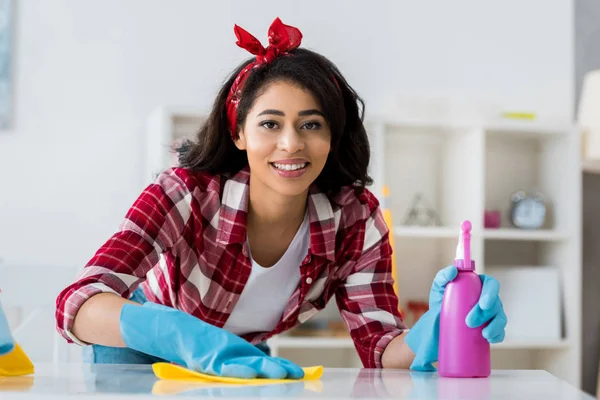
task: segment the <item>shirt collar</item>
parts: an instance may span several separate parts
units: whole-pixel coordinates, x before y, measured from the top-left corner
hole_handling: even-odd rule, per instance
[[[246,231],[249,191],[249,168],[245,167],[225,182],[222,197],[218,221],[217,243],[225,246],[234,243],[243,243],[246,239]],[[309,254],[315,255],[333,261],[335,254],[335,238],[336,234],[334,214],[329,198],[318,189],[317,185],[313,184],[309,189],[309,194],[307,203],[310,226]]]

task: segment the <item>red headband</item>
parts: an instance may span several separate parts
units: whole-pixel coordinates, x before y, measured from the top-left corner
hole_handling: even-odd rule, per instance
[[[227,107],[227,115],[232,138],[237,140],[237,110],[245,82],[249,75],[250,71],[263,65],[271,62],[277,57],[297,48],[301,44],[302,34],[297,28],[283,24],[279,18],[275,18],[269,29],[268,40],[269,44],[266,48],[262,46],[259,40],[239,26],[234,25],[234,31],[238,40],[235,44],[253,54],[256,55],[256,60],[249,64],[238,74],[231,87],[226,101]]]

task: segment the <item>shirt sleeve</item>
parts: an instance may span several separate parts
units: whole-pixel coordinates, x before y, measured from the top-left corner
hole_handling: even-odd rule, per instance
[[[82,270],[74,283],[65,288],[57,297],[55,314],[57,329],[68,342],[83,345],[71,332],[75,315],[86,300],[99,293],[113,293],[126,298],[144,281],[147,273],[157,264],[160,255],[170,249],[179,238],[191,213],[191,193],[186,186],[184,180],[174,168],[160,174],[154,182],[144,189],[128,211],[117,231],[98,250]]]
[[[406,328],[399,311],[398,298],[394,289],[394,282],[392,276],[392,250],[389,240],[389,230],[384,220],[381,210],[378,206],[365,224],[363,248],[361,255],[347,278],[338,288],[336,294],[336,301],[343,319],[349,330],[360,358],[365,368],[382,368],[381,358],[385,349],[392,339],[401,334]]]

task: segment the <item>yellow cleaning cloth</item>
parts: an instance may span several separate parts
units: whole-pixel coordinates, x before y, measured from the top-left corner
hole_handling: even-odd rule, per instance
[[[13,350],[4,355],[0,356],[0,376],[14,376],[29,375],[34,373],[34,365],[26,354],[16,342]]]
[[[153,371],[159,379],[170,380],[179,380],[201,382],[213,382],[234,384],[255,385],[260,385],[276,383],[286,383],[304,380],[318,380],[322,376],[323,370],[323,366],[318,366],[303,368],[305,374],[303,378],[298,380],[292,379],[271,379],[257,378],[247,379],[209,375],[193,371],[178,365],[162,362],[152,364]]]
[[[22,391],[29,391],[35,382],[35,377],[32,375],[29,376],[16,376],[6,377],[0,376],[0,392],[11,391],[11,392]]]

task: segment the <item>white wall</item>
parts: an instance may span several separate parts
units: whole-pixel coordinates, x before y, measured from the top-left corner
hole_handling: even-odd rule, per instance
[[[247,54],[234,44],[233,23],[241,24],[265,43],[267,27],[275,16],[302,29],[307,47],[320,51],[335,61],[365,100],[369,111],[390,107],[398,93],[460,94],[508,108],[534,110],[541,115],[570,120],[573,100],[572,0],[507,0],[502,2],[456,1],[451,2],[381,1],[231,1],[88,0],[24,0],[17,3],[15,57],[15,128],[0,135],[0,257],[11,263],[83,265],[114,230],[141,189],[142,144],[145,119],[155,106],[167,104],[209,106],[220,81]]]

